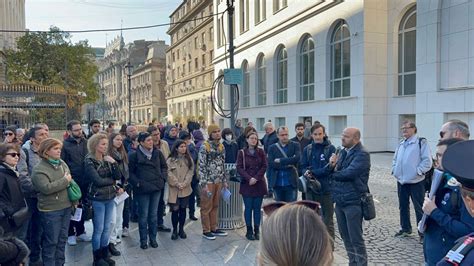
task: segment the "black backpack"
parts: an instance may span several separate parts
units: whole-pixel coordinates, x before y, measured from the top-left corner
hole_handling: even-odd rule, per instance
[[[424,173],[425,175],[425,191],[429,192],[431,188],[432,181],[432,177],[434,172],[434,159],[432,162],[432,166],[428,171]],[[426,143],[427,139],[423,137],[420,137],[419,140],[418,145],[419,143],[420,153],[421,151],[422,142],[425,141]]]

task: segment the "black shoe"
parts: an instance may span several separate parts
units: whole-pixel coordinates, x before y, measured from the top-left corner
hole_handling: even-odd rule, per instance
[[[199,219],[197,218],[193,215],[190,214],[189,217],[190,220],[196,221]]]
[[[156,240],[150,240],[150,246],[153,248],[158,248],[158,244]]]
[[[254,236],[255,240],[259,240],[259,226],[255,226],[254,231]]]
[[[412,233],[411,231],[407,231],[401,230],[394,235],[396,237],[407,237],[411,235]]]
[[[164,225],[158,225],[157,230],[157,231],[164,232],[171,232],[171,228],[169,228]]]
[[[102,257],[102,249],[100,249],[93,252],[93,266],[109,266],[109,265]]]
[[[121,254],[121,252],[114,247],[116,246],[112,243],[109,243],[108,247],[109,251],[112,256],[120,256]]]
[[[107,245],[106,247],[102,247],[101,249],[102,253],[102,258],[109,266],[113,266],[115,265],[115,261],[113,259],[109,258],[109,249]]]
[[[187,238],[187,234],[183,231],[185,230],[181,230],[179,233],[179,237],[182,239],[186,239]]]
[[[177,232],[173,232],[171,236],[172,241],[173,240],[177,240],[178,238],[178,233]]]
[[[247,226],[247,230],[246,237],[247,239],[252,241],[255,240],[253,233],[253,231],[252,226]]]
[[[215,236],[227,236],[228,234],[228,233],[218,229],[214,231],[211,231],[211,233]]]
[[[206,232],[208,233],[203,233],[203,237],[209,240],[214,240],[216,239],[215,235],[211,232]]]
[[[140,246],[140,248],[146,250],[144,249],[148,249],[148,247],[147,243],[141,243]]]

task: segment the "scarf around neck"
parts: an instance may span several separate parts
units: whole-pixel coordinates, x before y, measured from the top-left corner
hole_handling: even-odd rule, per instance
[[[139,148],[141,152],[142,150],[142,152],[147,158],[149,160],[151,159],[153,151],[153,148],[150,150],[145,149],[145,148],[140,145]]]

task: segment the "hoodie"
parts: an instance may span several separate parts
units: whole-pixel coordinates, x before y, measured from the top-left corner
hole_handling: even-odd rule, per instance
[[[177,139],[177,136],[173,137],[172,138],[169,134],[170,130],[174,128],[177,129],[177,127],[173,126],[168,127],[165,131],[165,135],[163,139],[164,140],[168,143],[169,147],[173,147],[174,143]]]

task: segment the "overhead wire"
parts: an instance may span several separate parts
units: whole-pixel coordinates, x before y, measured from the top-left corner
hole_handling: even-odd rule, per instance
[[[127,27],[120,28],[98,29],[76,30],[59,30],[53,32],[68,33],[83,33],[98,32],[121,31],[125,31],[142,29],[146,29],[159,27],[177,25],[195,21],[203,19],[220,15],[226,12],[223,12],[197,18],[175,22],[166,23],[150,25],[143,26]],[[0,29],[0,32],[11,33],[51,33],[51,31],[31,30],[12,30]]]

